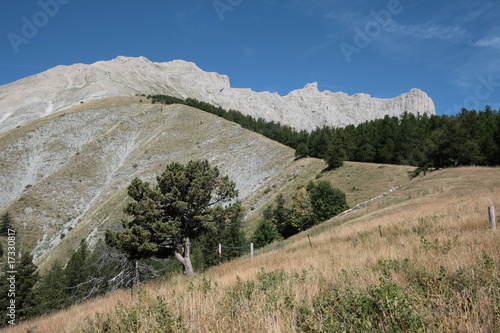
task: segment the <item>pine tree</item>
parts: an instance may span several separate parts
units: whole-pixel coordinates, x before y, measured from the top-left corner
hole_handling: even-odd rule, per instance
[[[340,144],[336,144],[332,143],[333,144],[330,144],[327,151],[325,155],[325,161],[327,162],[329,170],[330,169],[334,169],[343,166],[345,159],[346,161],[347,155],[344,149]]]
[[[29,316],[33,316],[50,313],[59,310],[63,309],[72,303],[68,290],[65,285],[63,277],[64,275],[64,271],[60,262],[56,261],[46,275],[45,275],[40,279],[40,283],[34,291],[33,296],[34,305],[28,311]]]
[[[309,141],[307,144],[309,151],[310,156],[320,158],[324,158],[330,144],[329,128],[324,128],[320,129],[317,129],[311,133],[309,137]]]
[[[187,275],[194,274],[190,258],[191,244],[190,240],[200,236],[207,228],[211,228],[221,222],[232,218],[238,211],[230,203],[237,195],[234,182],[230,181],[228,177],[221,176],[217,167],[211,167],[209,161],[190,161],[185,165],[175,162],[167,166],[165,171],[157,179],[157,184],[153,187],[148,183],[136,178],[128,188],[128,194],[134,201],[127,205],[125,212],[134,218],[130,221],[123,221],[124,231],[106,231],[106,243],[127,253],[130,260],[137,262],[140,258],[157,257],[165,257],[173,254],[183,265]]]
[[[239,257],[247,251],[247,243],[248,243],[243,230],[243,209],[239,206],[238,210],[232,217],[224,226],[220,233],[221,243],[227,247],[232,248],[228,251],[223,252],[222,259],[223,261],[227,261]]]
[[[222,262],[238,257],[244,253],[247,242],[243,231],[242,222],[241,206],[238,204],[234,208],[239,210],[240,213],[235,213],[231,219],[219,223],[213,228],[207,230],[193,242],[193,266],[203,270]],[[220,258],[217,251],[219,243],[226,247]]]
[[[79,247],[79,248],[72,253],[64,269],[63,276],[64,285],[68,292],[75,301],[77,301],[88,297],[93,287],[91,283],[92,278],[97,274],[95,266],[93,263],[93,258],[92,254],[84,240],[83,239]]]
[[[280,239],[281,237],[277,230],[275,225],[269,220],[264,218],[259,223],[252,237],[252,240],[256,249],[260,248],[266,245],[271,243],[276,240]]]
[[[295,153],[295,157],[298,159],[306,157],[309,155],[309,148],[308,148],[306,143],[302,142],[297,146]]]
[[[30,308],[37,304],[33,301],[34,287],[40,277],[37,271],[37,267],[33,262],[33,257],[30,255],[23,255],[20,260],[17,270],[16,281],[16,305],[18,317],[17,319],[20,320],[27,318],[30,312]]]
[[[293,226],[289,217],[290,210],[286,206],[286,202],[282,194],[279,194],[276,199],[276,208],[272,210],[272,221],[275,225],[278,232],[285,238],[287,238],[297,233],[298,232],[297,228]]]

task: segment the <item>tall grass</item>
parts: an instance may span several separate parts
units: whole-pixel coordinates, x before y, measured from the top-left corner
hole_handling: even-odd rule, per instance
[[[487,207],[493,205],[500,207],[500,168],[460,168],[436,172],[415,181],[364,209],[309,230],[312,248],[304,232],[280,244],[273,244],[259,252],[253,260],[242,258],[216,267],[191,279],[181,276],[155,281],[145,285],[132,297],[130,291],[121,291],[50,316],[21,324],[8,332],[24,332],[24,327],[37,325],[39,332],[102,332],[133,332],[156,331],[160,324],[164,332],[361,332],[500,332],[500,233],[489,230]]]

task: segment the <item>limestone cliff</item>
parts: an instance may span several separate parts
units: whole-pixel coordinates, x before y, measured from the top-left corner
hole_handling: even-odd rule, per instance
[[[180,60],[162,63],[154,63],[143,57],[133,58],[120,56],[110,61],[101,61],[90,65],[76,64],[69,66],[59,66],[46,71],[0,87],[0,132],[8,130],[62,110],[80,103],[107,97],[157,93],[166,94],[182,98],[191,97],[217,105],[227,109],[234,109],[255,117],[278,122],[300,129],[310,130],[324,125],[337,126],[345,126],[383,117],[400,115],[404,112],[435,114],[433,101],[423,92],[417,89],[390,99],[373,98],[366,94],[357,94],[350,96],[341,92],[319,91],[316,83],[307,84],[303,89],[296,90],[283,97],[276,93],[262,92],[255,92],[249,89],[231,88],[228,76],[203,71],[193,63]]]

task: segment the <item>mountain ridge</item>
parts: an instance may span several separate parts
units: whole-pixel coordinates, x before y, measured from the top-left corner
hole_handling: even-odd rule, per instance
[[[83,102],[109,97],[143,94],[164,94],[182,98],[194,98],[227,109],[233,109],[254,117],[285,124],[300,130],[311,130],[324,126],[341,127],[387,116],[399,116],[405,112],[425,114],[435,114],[434,104],[424,91],[413,89],[406,93],[390,99],[372,98],[369,94],[360,93],[350,96],[344,92],[319,91],[317,82],[307,84],[301,89],[294,90],[284,96],[269,92],[255,92],[248,88],[232,88],[228,76],[212,72],[205,72],[194,63],[181,60],[159,63],[152,62],[142,56],[136,58],[120,56],[112,60],[96,62],[90,65],[78,64],[67,66],[58,66],[43,72],[0,87],[0,132],[17,127]]]
[[[167,105],[153,104],[142,97],[113,97],[77,105],[71,108],[0,134],[0,181],[2,188],[0,195],[0,213],[10,212],[13,217],[23,249],[32,253],[38,260],[59,247],[63,256],[68,248],[86,238],[89,242],[98,239],[107,227],[120,224],[127,187],[135,176],[151,183],[168,163],[175,161],[184,163],[190,160],[206,159],[236,182],[240,200],[244,203],[258,192],[268,187],[271,180],[282,175],[288,176],[297,168],[307,167],[309,160],[294,161],[294,150],[247,130],[236,124],[216,116],[185,105]],[[256,210],[266,202],[260,201],[251,203]],[[65,245],[68,239],[77,239],[69,245]]]

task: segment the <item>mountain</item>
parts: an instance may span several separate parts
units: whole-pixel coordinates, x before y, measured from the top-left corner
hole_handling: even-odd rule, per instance
[[[233,123],[184,105],[159,105],[137,95],[159,93],[184,98],[191,97],[267,119],[282,122],[299,128],[310,129],[323,124],[338,126],[408,111],[433,113],[432,101],[421,91],[415,90],[390,100],[373,99],[364,94],[349,96],[343,93],[319,92],[316,84],[310,84],[283,97],[273,93],[231,88],[227,76],[202,71],[195,64],[179,60],[165,63],[154,63],[144,58],[118,58],[86,65],[59,66],[39,74],[0,87],[0,198],[0,215],[10,211],[19,232],[19,241],[24,251],[32,252],[36,259],[65,255],[83,239],[96,241],[105,229],[120,222],[128,185],[135,176],[152,182],[168,163],[175,161],[184,162],[195,159],[207,159],[237,183],[240,199],[249,212],[262,210],[276,192],[273,188],[283,188],[296,177],[306,174],[311,180],[325,165],[314,159],[294,160],[294,150],[248,131]]]
[[[0,134],[0,181],[2,188],[0,195],[0,214],[11,213],[18,231],[18,240],[24,250],[32,251],[37,260],[51,250],[62,251],[62,255],[85,238],[91,242],[99,237],[102,231],[114,224],[118,224],[124,216],[122,212],[127,197],[126,188],[135,176],[152,183],[167,165],[174,161],[185,163],[190,160],[207,159],[237,184],[240,199],[244,204],[258,192],[270,187],[269,182],[276,183],[277,179],[299,173],[314,159],[294,161],[294,150],[242,128],[238,125],[202,111],[183,105],[173,105],[169,106],[154,104],[142,97],[114,97],[80,104],[63,111]],[[252,207],[257,209],[266,202],[253,200]]]
[[[390,99],[373,98],[366,94],[357,94],[350,96],[341,92],[319,91],[316,83],[307,84],[303,89],[295,90],[284,96],[268,92],[255,92],[249,89],[231,88],[228,76],[203,71],[193,63],[180,60],[162,63],[154,63],[143,57],[133,58],[120,56],[110,61],[100,61],[90,65],[76,64],[69,66],[59,66],[43,72],[0,87],[0,132],[14,128],[81,103],[107,97],[122,96],[132,96],[138,94],[164,94],[182,98],[195,98],[224,108],[237,110],[254,117],[282,123],[300,129],[311,130],[325,125],[334,126],[344,126],[384,117],[385,115],[398,116],[405,112],[427,114],[435,114],[434,102],[423,92],[417,89],[413,89],[406,93]]]

